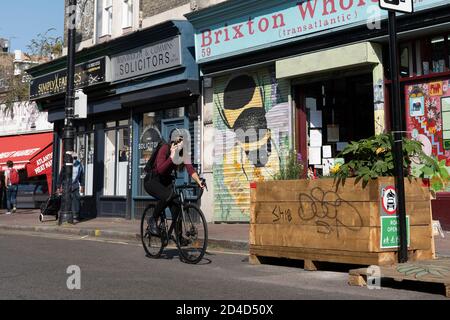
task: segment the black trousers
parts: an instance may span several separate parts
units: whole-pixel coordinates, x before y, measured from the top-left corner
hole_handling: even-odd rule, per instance
[[[158,176],[153,176],[155,177],[146,179],[144,183],[144,187],[147,193],[152,196],[159,200],[158,201],[155,208],[154,217],[158,218],[159,216],[168,205],[170,205],[170,209],[172,214],[172,218],[175,222],[176,217],[177,217],[180,210],[178,205],[172,201],[169,204],[169,201],[173,195],[173,184],[167,185],[162,184]]]

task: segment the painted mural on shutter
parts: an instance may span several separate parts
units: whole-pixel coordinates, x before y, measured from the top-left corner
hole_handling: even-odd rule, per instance
[[[289,149],[290,141],[290,110],[288,101],[289,87],[289,81],[276,81],[274,68],[265,68],[250,72],[235,73],[219,77],[214,79],[214,116],[215,138],[214,164],[213,168],[214,178],[214,209],[215,221],[238,222],[249,222],[250,194],[250,183],[254,181],[272,180],[274,176],[279,170],[281,156]]]

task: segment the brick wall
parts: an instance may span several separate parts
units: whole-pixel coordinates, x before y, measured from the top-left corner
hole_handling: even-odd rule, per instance
[[[0,53],[0,93],[5,91],[8,84],[7,82],[9,81],[14,71],[13,64],[13,55],[6,53]]]
[[[140,9],[142,13],[142,17],[144,18],[153,16],[164,12],[177,7],[185,5],[190,3],[190,0],[140,0]]]
[[[81,22],[77,26],[77,43],[93,38],[94,34],[95,20],[94,14],[95,0],[78,0],[77,4],[81,13]],[[65,41],[65,45],[67,45],[67,33],[66,31],[64,37]],[[65,26],[67,26],[66,19],[67,21],[67,15],[65,11]],[[65,9],[68,5],[68,0],[65,0]]]

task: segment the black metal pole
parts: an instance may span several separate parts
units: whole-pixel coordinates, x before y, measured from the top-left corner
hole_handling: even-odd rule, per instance
[[[393,122],[393,134],[394,146],[393,146],[395,166],[395,182],[397,193],[397,211],[399,218],[399,234],[400,246],[398,256],[399,263],[403,263],[408,261],[407,234],[405,200],[404,173],[403,160],[403,131],[400,92],[399,69],[399,59],[397,47],[396,13],[392,11],[389,11],[389,31],[390,53],[390,71],[392,84],[391,89],[391,106]]]
[[[67,9],[68,46],[67,65],[67,81],[66,94],[65,117],[65,121],[63,137],[63,165],[65,168],[65,172],[63,190],[63,198],[62,209],[59,221],[59,225],[66,223],[73,224],[73,218],[71,193],[73,164],[73,159],[72,154],[74,147],[74,127],[73,123],[74,117],[74,84],[75,62],[75,49],[76,27],[76,12],[77,0],[69,0],[69,5]]]

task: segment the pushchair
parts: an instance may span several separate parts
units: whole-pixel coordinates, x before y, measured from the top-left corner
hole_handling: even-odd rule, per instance
[[[44,217],[47,216],[54,216],[57,221],[59,217],[59,211],[61,207],[62,196],[58,193],[54,193],[47,199],[46,203],[43,203],[40,208],[41,212],[39,219],[40,222],[44,222]]]

